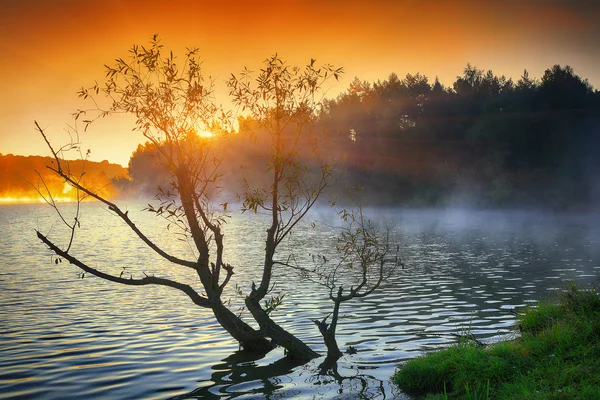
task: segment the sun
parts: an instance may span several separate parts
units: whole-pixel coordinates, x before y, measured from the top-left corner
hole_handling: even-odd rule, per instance
[[[212,132],[207,130],[198,130],[197,133],[198,136],[202,138],[213,138],[215,135],[216,134]]]

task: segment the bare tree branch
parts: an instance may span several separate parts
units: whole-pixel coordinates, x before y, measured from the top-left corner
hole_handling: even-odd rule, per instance
[[[103,279],[113,282],[132,286],[157,285],[170,287],[178,289],[188,295],[195,304],[202,307],[211,308],[212,304],[208,299],[200,295],[188,285],[177,282],[164,278],[160,278],[152,276],[147,276],[141,279],[128,279],[111,275],[97,270],[85,264],[68,253],[62,250],[53,243],[45,236],[41,232],[36,231],[38,238],[44,243],[57,255],[64,258],[84,271]]]
[[[142,241],[158,254],[170,262],[190,268],[197,269],[197,264],[194,262],[183,260],[168,254],[161,249],[144,234],[137,227],[128,216],[128,212],[123,212],[116,204],[111,202],[94,192],[88,189],[72,178],[72,176],[63,170],[61,161],[57,154],[52,148],[45,133],[36,120],[35,124],[38,130],[48,145],[57,163],[57,167],[53,168],[47,165],[47,168],[62,177],[65,181],[78,190],[79,190],[108,206],[108,209],[120,217]]]

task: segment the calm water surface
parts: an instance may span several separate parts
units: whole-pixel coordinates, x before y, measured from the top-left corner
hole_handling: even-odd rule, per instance
[[[359,353],[341,358],[336,374],[318,375],[319,359],[301,366],[288,362],[279,348],[262,359],[249,359],[215,322],[211,314],[193,305],[186,296],[170,288],[150,287],[128,288],[90,277],[78,278],[78,269],[65,263],[55,265],[49,251],[34,237],[36,228],[58,240],[65,233],[50,209],[39,205],[4,205],[0,207],[0,250],[0,398],[56,399],[73,398],[157,399],[172,398],[228,398],[259,399],[404,398],[389,380],[398,364],[423,352],[452,342],[452,334],[468,328],[483,341],[495,341],[510,334],[514,318],[512,310],[546,297],[570,279],[583,283],[594,281],[600,270],[599,215],[437,210],[379,210],[370,214],[376,219],[396,222],[406,269],[400,271],[379,291],[366,299],[345,305],[337,339],[343,350],[352,344]],[[118,220],[96,203],[83,204],[84,222],[73,251],[94,268],[143,277],[142,272],[171,277],[196,285],[196,281],[189,271],[166,265],[160,258],[146,251],[143,244],[122,227]],[[322,290],[303,283],[292,271],[278,270],[276,291],[287,292],[283,308],[275,310],[274,318],[319,351],[325,351],[311,318],[323,318],[331,308]],[[226,229],[227,262],[237,266],[235,280],[247,291],[253,279],[258,282],[265,219],[260,216],[232,217]],[[316,215],[317,228],[300,227],[291,244],[298,254],[329,253],[337,231],[334,218],[327,214]],[[142,205],[130,205],[130,216],[166,249],[179,256],[193,258],[193,252],[185,241],[173,240],[163,223],[151,214],[139,211]],[[234,309],[241,300],[229,292]]]

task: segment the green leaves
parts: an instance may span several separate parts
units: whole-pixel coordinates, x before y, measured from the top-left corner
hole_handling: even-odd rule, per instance
[[[265,118],[273,118],[274,113],[281,117],[287,115],[291,116],[303,107],[313,111],[320,107],[320,98],[315,96],[323,90],[323,86],[329,76],[333,75],[336,81],[343,72],[343,68],[335,68],[327,64],[319,68],[315,67],[316,60],[312,58],[304,70],[297,67],[291,67],[276,54],[264,61],[264,66],[253,81],[251,77],[252,72],[245,67],[238,77],[233,73],[227,83],[232,99],[236,105],[250,111],[252,117],[259,121],[265,121]]]
[[[281,305],[283,300],[285,296],[285,294],[283,294],[279,296],[273,296],[269,299],[265,300],[264,305],[264,311],[269,315],[274,311]]]

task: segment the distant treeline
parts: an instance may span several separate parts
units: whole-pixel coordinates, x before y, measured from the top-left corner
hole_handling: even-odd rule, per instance
[[[571,67],[554,66],[546,70],[540,80],[532,78],[526,70],[517,81],[467,65],[463,72],[450,87],[444,87],[437,79],[432,83],[422,74],[408,75],[402,79],[392,73],[386,81],[372,84],[355,79],[347,92],[327,102],[319,122],[334,137],[348,157],[349,178],[352,182],[366,186],[378,202],[397,204],[417,204],[520,205],[540,205],[554,207],[588,206],[600,203],[600,94],[586,80],[576,75]]]
[[[554,208],[595,206],[600,199],[600,123],[600,93],[570,68],[556,65],[546,70],[540,80],[532,78],[526,70],[517,81],[468,65],[449,88],[418,73],[400,78],[393,73],[383,82],[370,83],[355,78],[348,90],[334,99],[327,100],[317,119],[318,130],[327,133],[319,142],[322,156],[345,156],[340,164],[347,186],[364,186],[367,203],[393,205],[544,206]],[[224,188],[238,189],[241,177],[251,177],[254,167],[264,167],[265,157],[258,129],[252,129],[253,135],[230,134],[223,155]],[[140,145],[130,160],[129,173],[135,183],[153,190],[170,179],[157,165],[152,146]],[[307,154],[314,149],[307,143],[298,147]],[[242,128],[257,124],[253,121],[241,119]]]
[[[53,195],[64,199],[72,197],[76,194],[66,185],[64,181],[46,167],[55,165],[52,157],[32,156],[4,155],[0,154],[0,198],[32,201],[40,198],[36,190],[38,187],[43,193],[45,189],[44,184],[50,189]],[[77,177],[84,171],[83,180],[85,185],[107,197],[113,197],[120,191],[114,184],[121,184],[121,188],[126,187],[122,183],[128,181],[127,170],[118,164],[112,164],[107,161],[99,162],[76,160],[64,163]]]

